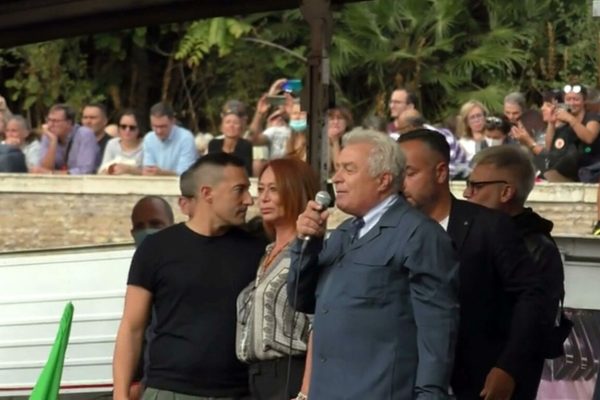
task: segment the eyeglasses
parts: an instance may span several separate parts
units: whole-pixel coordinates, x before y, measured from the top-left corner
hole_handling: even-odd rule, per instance
[[[52,124],[59,123],[67,120],[65,119],[59,119],[46,117],[46,123]]]
[[[486,186],[494,184],[508,184],[508,182],[504,180],[500,180],[480,181],[475,181],[468,179],[466,181],[466,185],[467,189],[473,192],[475,192],[481,189]]]
[[[137,126],[124,124],[119,124],[119,128],[123,130],[129,130],[133,131],[138,129]]]
[[[582,86],[580,85],[565,85],[563,89],[563,92],[566,93],[573,93],[577,94],[582,92]]]
[[[485,115],[481,113],[477,113],[479,114],[476,114],[468,116],[468,120],[471,121],[481,120],[481,119],[485,118]]]

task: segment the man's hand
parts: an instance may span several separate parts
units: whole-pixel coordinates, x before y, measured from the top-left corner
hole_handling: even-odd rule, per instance
[[[535,144],[535,142],[520,121],[517,125],[512,127],[510,133],[511,136],[520,143],[524,145],[529,147],[533,144]]]
[[[556,120],[567,123],[571,125],[577,121],[577,120],[574,115],[564,109],[560,108],[556,108],[554,115],[556,119]]]
[[[270,108],[270,105],[267,100],[267,94],[263,94],[259,99],[256,106],[256,113],[263,115],[267,114]]]
[[[15,137],[7,137],[5,140],[5,144],[8,145],[16,147],[20,147],[22,143],[22,142],[19,138]]]
[[[302,214],[300,214],[297,220],[297,235],[302,236],[323,237],[326,230],[326,224],[329,213],[327,210],[321,211],[321,205],[314,201],[309,201],[305,210]]]
[[[484,400],[510,400],[515,388],[515,381],[509,374],[500,368],[494,367],[487,375],[483,390],[481,391],[480,396],[484,398]]]
[[[284,78],[281,78],[273,82],[267,94],[273,96],[278,94],[283,90],[283,86],[287,81],[288,80]]]
[[[158,173],[159,172],[159,168],[155,166],[144,166],[142,171],[142,175],[151,176],[156,176]]]
[[[53,171],[40,166],[33,166],[29,168],[29,172],[31,173],[42,174],[52,174]]]
[[[44,129],[43,131],[43,135],[47,137],[50,143],[56,143],[58,142],[58,138],[56,134],[53,133],[47,129]]]

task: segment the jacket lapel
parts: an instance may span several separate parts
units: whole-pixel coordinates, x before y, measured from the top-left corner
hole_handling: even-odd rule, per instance
[[[377,224],[364,235],[353,243],[350,244],[350,249],[356,249],[367,245],[381,235],[384,229],[390,227],[396,227],[399,223],[402,216],[410,206],[406,202],[401,196],[395,202],[385,213],[380,219]]]
[[[462,206],[461,202],[453,197],[452,201],[448,226],[448,234],[452,239],[457,250],[461,249],[472,224],[472,218]]]

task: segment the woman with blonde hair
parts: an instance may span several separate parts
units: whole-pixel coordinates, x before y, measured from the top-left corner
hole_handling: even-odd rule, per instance
[[[293,398],[299,391],[303,376],[308,340],[309,320],[307,315],[295,312],[289,305],[286,288],[287,278],[291,260],[290,245],[297,237],[296,220],[303,211],[308,201],[313,199],[319,187],[318,176],[307,163],[295,158],[280,158],[269,161],[259,176],[258,193],[257,202],[266,232],[274,240],[267,247],[266,252],[258,267],[256,279],[239,294],[237,302],[238,318],[237,341],[237,354],[239,359],[250,364],[250,377],[249,384],[252,398],[262,400],[276,400]],[[291,379],[287,386],[288,373]],[[291,368],[288,372],[288,361]]]
[[[481,103],[475,100],[471,100],[462,105],[457,120],[457,129],[456,133],[459,139],[460,144],[466,152],[468,161],[470,161],[476,153],[480,150],[482,142],[484,138],[485,123],[488,112],[487,108]]]

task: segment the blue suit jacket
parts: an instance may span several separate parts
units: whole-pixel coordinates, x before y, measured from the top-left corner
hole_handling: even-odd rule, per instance
[[[304,254],[300,255],[300,240],[293,246],[291,271],[288,275],[288,294],[291,302],[298,311],[315,314],[313,329],[313,357],[310,396],[310,400],[362,399],[446,399],[451,372],[458,326],[458,265],[450,239],[439,225],[409,206],[403,198],[399,198],[382,217],[378,224],[361,238],[351,244],[351,221],[347,220],[335,230],[327,241],[316,239],[310,242]],[[294,305],[296,282],[298,291],[297,300]]]

